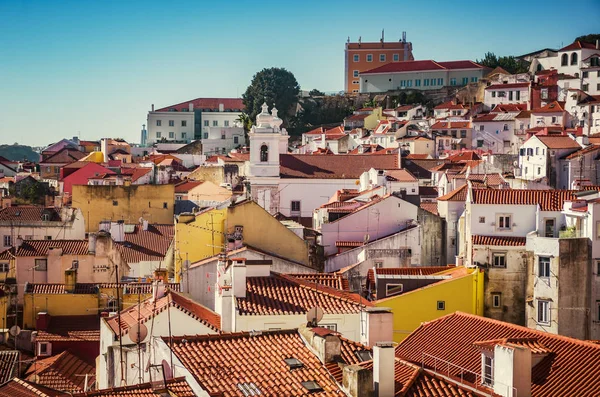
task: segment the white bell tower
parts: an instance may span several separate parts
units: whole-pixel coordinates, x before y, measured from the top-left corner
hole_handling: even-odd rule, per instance
[[[279,211],[280,154],[287,153],[289,137],[285,129],[280,128],[283,122],[277,115],[278,110],[274,107],[269,115],[267,103],[263,103],[261,113],[256,116],[256,124],[249,133],[250,149],[250,166],[248,178],[250,183],[250,191],[252,199],[268,211],[273,214]]]

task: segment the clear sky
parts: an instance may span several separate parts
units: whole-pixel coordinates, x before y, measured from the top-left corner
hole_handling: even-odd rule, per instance
[[[554,0],[505,0],[498,2],[466,1],[311,1],[262,1],[210,0],[192,1],[62,0],[58,1],[0,0],[0,143],[21,143],[42,147],[61,138],[80,135],[83,140],[111,136],[139,142],[140,130],[152,103],[160,107],[199,97],[240,97],[255,73],[265,67],[284,67],[293,72],[302,88],[335,91],[343,89],[344,44],[348,36],[355,42],[361,35],[363,41],[377,41],[385,28],[385,40],[398,40],[404,30],[413,45],[415,59],[457,60],[481,58],[487,50],[500,55],[517,55],[541,48],[566,45],[579,35],[600,32],[600,0],[569,2]]]

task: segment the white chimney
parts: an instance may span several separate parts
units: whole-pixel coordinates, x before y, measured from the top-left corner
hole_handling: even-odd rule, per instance
[[[123,220],[119,220],[119,221],[111,223],[110,231],[113,241],[118,242],[123,242],[124,240],[124,222]]]
[[[246,258],[231,258],[232,261],[231,268],[233,292],[234,297],[245,298],[246,296],[246,278],[247,270],[245,260],[246,262]]]
[[[493,370],[493,388],[494,392],[504,397],[531,397],[531,385],[532,357],[530,349],[523,346],[512,344],[501,345],[499,344],[494,347]]]
[[[326,135],[327,134],[323,133],[321,135],[321,143],[320,147],[324,149],[326,148]]]
[[[218,272],[217,281],[215,285],[215,310],[221,317],[221,331],[229,332],[234,330],[234,298],[231,284],[231,280],[228,273],[225,273],[225,264],[226,259],[224,255],[220,254],[219,257],[219,261],[217,265]]]
[[[194,108],[193,102],[190,102],[189,105],[189,112],[193,112]]]
[[[155,108],[154,109],[154,104],[152,104],[151,107],[151,111],[154,112]]]
[[[23,242],[23,238],[20,236],[19,235],[16,239],[15,246],[15,248],[20,248],[22,246]]]
[[[219,106],[219,112],[224,112],[224,104],[220,103]]]
[[[155,280],[152,285],[152,300],[155,301],[161,298],[165,295],[165,290],[164,285],[162,280]]]
[[[103,162],[108,162],[108,155],[109,157],[108,148],[108,142],[106,138],[102,138],[101,141],[101,151],[103,155]]]
[[[597,39],[596,42],[596,49],[599,50],[600,48],[600,39]]]
[[[142,219],[142,229],[143,231],[147,231],[148,229],[148,221],[146,219]]]
[[[395,395],[395,378],[394,374],[395,366],[395,351],[392,342],[378,342],[373,348],[373,371],[374,393],[374,397],[391,397]]]

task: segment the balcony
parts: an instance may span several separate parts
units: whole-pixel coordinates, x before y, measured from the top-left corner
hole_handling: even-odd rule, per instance
[[[559,239],[576,238],[584,238],[587,236],[584,236],[582,230],[578,230],[576,227],[572,226],[573,227],[569,227],[564,230],[559,231]]]

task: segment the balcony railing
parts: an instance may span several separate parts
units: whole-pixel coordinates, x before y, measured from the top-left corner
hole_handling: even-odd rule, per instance
[[[559,235],[558,237],[563,239],[568,238],[580,238],[584,237],[582,231],[575,228],[566,228],[568,229],[559,231]]]

